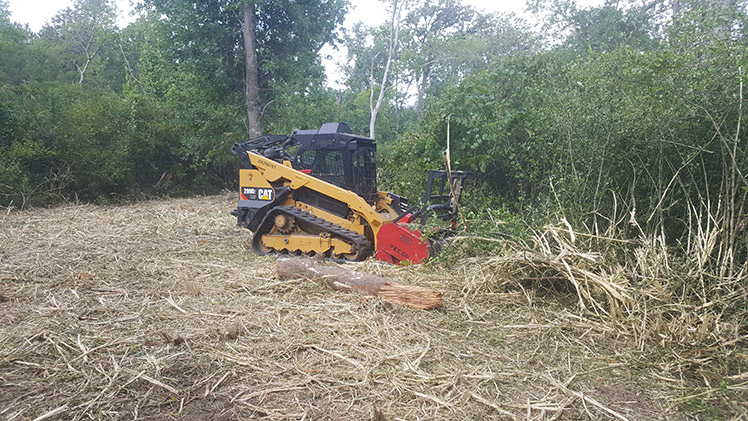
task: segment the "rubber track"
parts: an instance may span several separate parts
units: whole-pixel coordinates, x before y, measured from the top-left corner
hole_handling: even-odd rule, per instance
[[[353,261],[361,261],[366,259],[372,252],[373,247],[371,243],[365,236],[316,216],[293,206],[277,206],[269,211],[254,234],[252,240],[252,244],[253,250],[260,255],[270,254],[263,251],[260,244],[262,236],[268,233],[273,226],[275,216],[281,213],[284,213],[294,217],[342,239],[346,242],[354,245],[359,252]]]

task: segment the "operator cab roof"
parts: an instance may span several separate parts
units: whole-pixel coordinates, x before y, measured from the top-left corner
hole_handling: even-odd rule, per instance
[[[376,140],[366,137],[352,134],[350,127],[345,123],[333,122],[328,123],[324,123],[320,129],[316,130],[312,129],[302,130],[296,129],[290,136],[301,144],[303,148],[309,148],[314,144],[317,148],[321,147],[325,148],[343,146],[347,145],[355,149],[357,143],[374,146]]]
[[[352,134],[350,127],[346,123],[334,122],[330,122],[328,123],[324,123],[321,128],[317,130],[313,129],[309,129],[303,130],[297,129],[293,131],[292,135],[303,135],[332,134],[343,133],[348,134]]]

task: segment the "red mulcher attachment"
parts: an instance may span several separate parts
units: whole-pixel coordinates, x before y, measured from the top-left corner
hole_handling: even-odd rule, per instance
[[[477,178],[476,174],[460,171],[429,170],[427,187],[420,202],[407,209],[390,223],[381,227],[377,235],[377,259],[396,264],[403,262],[409,262],[415,264],[423,263],[440,248],[439,242],[432,243],[422,236],[421,232],[409,228],[405,223],[411,223],[420,220],[422,228],[426,222],[428,214],[432,214],[442,221],[451,221],[451,229],[455,229],[454,219],[457,214],[457,207],[465,180]]]
[[[376,258],[383,261],[396,264],[403,262],[409,262],[415,264],[419,264],[425,262],[429,256],[429,240],[423,238],[420,232],[412,230],[403,224],[395,223],[390,223],[381,227],[377,236],[377,249]]]

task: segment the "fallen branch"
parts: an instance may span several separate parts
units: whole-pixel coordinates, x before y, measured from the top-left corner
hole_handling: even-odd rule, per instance
[[[275,269],[277,276],[281,279],[304,279],[324,282],[334,290],[349,292],[357,292],[369,295],[377,296],[387,301],[419,309],[434,309],[442,306],[442,293],[433,289],[408,284],[403,282],[368,274],[360,273],[340,267],[328,265],[319,260],[298,258],[279,258],[276,262]]]

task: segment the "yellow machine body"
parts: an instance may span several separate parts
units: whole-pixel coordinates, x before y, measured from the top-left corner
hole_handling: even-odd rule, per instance
[[[242,199],[264,201],[271,204],[282,189],[287,188],[291,191],[273,206],[293,207],[335,225],[363,236],[372,244],[374,250],[378,249],[377,235],[381,227],[397,218],[398,214],[391,206],[392,200],[388,193],[378,192],[375,204],[370,204],[355,193],[337,186],[293,168],[290,161],[284,161],[282,164],[252,152],[246,152],[254,169],[240,169],[239,177]],[[325,231],[316,233],[305,231],[300,221],[287,221],[290,216],[278,216],[273,227],[265,234],[261,233],[261,246],[265,249],[281,252],[311,254],[329,254],[333,257],[351,258],[358,252],[355,247]],[[296,199],[294,192],[302,188],[306,188],[328,198],[344,203],[351,209],[350,215],[345,218]]]
[[[421,263],[428,258],[432,249],[429,241],[406,224],[433,208],[420,203],[409,207],[406,198],[395,194],[378,191],[376,180],[376,142],[372,139],[352,134],[349,127],[343,123],[326,123],[318,130],[296,130],[290,135],[265,135],[234,145],[232,152],[240,158],[239,182],[240,200],[232,215],[237,216],[237,225],[247,228],[254,233],[251,242],[253,250],[260,255],[275,253],[322,255],[329,258],[350,261],[360,261],[374,254],[378,259],[394,263],[406,262]]]

